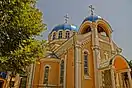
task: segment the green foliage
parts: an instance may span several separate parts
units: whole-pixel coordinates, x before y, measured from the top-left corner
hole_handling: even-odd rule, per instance
[[[0,51],[2,55],[7,55],[11,51],[15,49],[21,44],[23,40],[28,39],[31,37],[31,36],[40,34],[44,28],[44,24],[42,22],[42,14],[39,10],[32,6],[36,3],[33,3],[37,0],[4,0],[0,2],[0,9],[1,7],[0,14],[0,45],[1,51]]]
[[[0,0],[0,62],[1,60],[0,66],[1,66],[0,70],[7,70],[19,72],[19,71],[24,70],[24,68],[30,64],[35,61],[35,58],[43,56],[46,48],[44,47],[43,43],[45,43],[45,41],[39,41],[32,38],[38,35],[44,30],[45,30],[45,24],[43,24],[42,19],[42,13],[35,7],[36,1],[37,0]]]
[[[45,44],[46,41],[40,41],[32,39],[26,40],[28,41],[24,40],[23,43],[18,47],[20,48],[11,52],[10,56],[6,57],[3,57],[1,61],[3,62],[0,64],[1,67],[6,67],[8,68],[3,68],[7,71],[14,71],[18,73],[20,73],[20,72],[25,70],[24,67],[25,69],[27,65],[28,66],[32,63],[36,61],[36,58],[43,57],[45,55],[46,49],[46,44],[45,46],[46,42]]]

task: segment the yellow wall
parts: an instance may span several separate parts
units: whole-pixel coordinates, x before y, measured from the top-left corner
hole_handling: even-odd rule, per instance
[[[33,88],[37,88],[38,82],[39,84],[39,80],[40,70],[39,72],[40,68],[40,64],[35,64],[35,69],[33,82]]]
[[[48,84],[51,85],[51,84],[54,85],[59,85],[59,60],[53,59],[49,58],[51,59],[42,59],[40,62],[40,64],[36,64],[34,78],[33,82],[34,86],[33,88],[38,88],[37,85],[38,83],[40,87],[41,86],[44,86],[43,82],[44,80],[44,71],[45,73],[44,69],[46,68],[43,68],[47,65],[48,65],[50,69],[49,68],[49,73]]]
[[[66,83],[66,88],[74,88],[74,51],[73,47],[69,49],[68,48],[67,57],[67,65],[66,69],[67,67],[66,76],[66,80],[67,78]]]

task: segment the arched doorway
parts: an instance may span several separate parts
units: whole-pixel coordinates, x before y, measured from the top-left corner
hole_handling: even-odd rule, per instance
[[[112,60],[112,65],[114,68],[113,67],[114,73],[115,84],[114,82],[115,85],[115,88],[131,88],[131,82],[130,69],[128,64],[124,57],[120,55],[116,55]]]

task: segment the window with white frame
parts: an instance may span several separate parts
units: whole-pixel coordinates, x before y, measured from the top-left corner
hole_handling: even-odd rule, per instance
[[[70,32],[68,31],[66,31],[66,37],[68,40],[70,36]]]
[[[52,40],[55,40],[56,38],[56,33],[54,31],[52,38]]]
[[[48,80],[49,72],[49,66],[46,66],[44,72],[44,80],[43,84],[48,84]]]
[[[84,54],[84,75],[89,75],[88,70],[88,52],[85,51]]]
[[[58,38],[61,39],[62,37],[62,31],[59,31],[59,33]]]

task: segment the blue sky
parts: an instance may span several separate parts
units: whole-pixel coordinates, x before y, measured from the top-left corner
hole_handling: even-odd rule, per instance
[[[95,14],[100,16],[106,20],[108,21],[114,31],[113,32],[112,37],[116,44],[123,49],[123,54],[127,59],[132,60],[132,22],[132,0],[38,0],[37,6],[43,13],[43,19],[45,24],[46,22],[48,29],[48,30],[43,33],[43,39],[47,39],[48,35],[48,33],[52,30],[55,25],[64,23],[64,14],[65,16],[67,12],[68,13],[70,17],[69,23],[78,25],[79,27],[84,18],[90,15],[88,6],[91,4],[94,6],[95,10]]]

